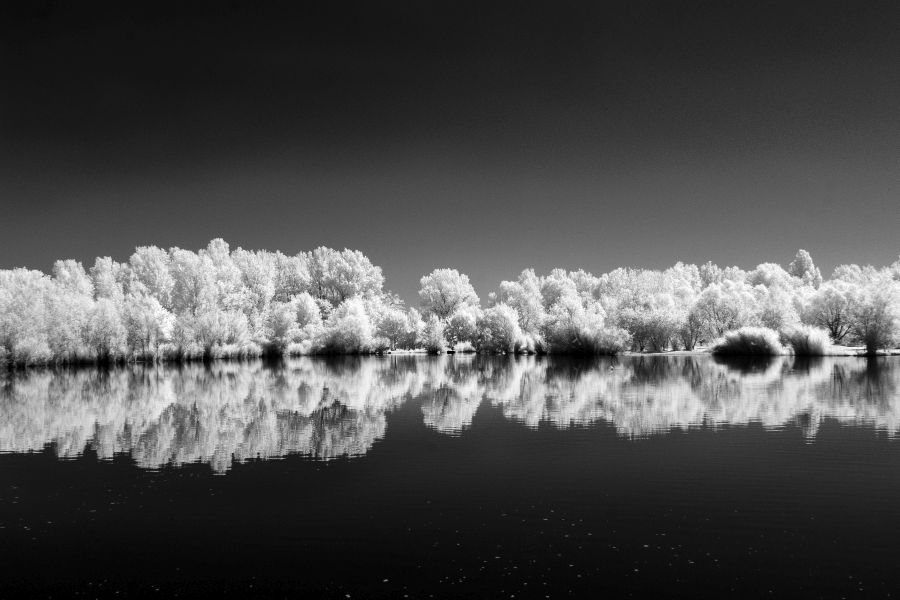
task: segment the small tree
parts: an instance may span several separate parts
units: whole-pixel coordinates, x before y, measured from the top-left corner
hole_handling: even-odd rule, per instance
[[[442,353],[447,347],[447,341],[445,337],[445,323],[433,313],[425,320],[424,328],[422,329],[420,342],[427,352],[434,354]]]
[[[814,264],[810,254],[805,250],[799,249],[793,261],[789,264],[788,271],[791,275],[802,280],[804,284],[817,288],[822,284],[822,276],[819,270]]]
[[[853,326],[853,307],[860,290],[858,285],[841,280],[832,280],[825,283],[811,296],[802,313],[804,322],[826,329],[834,343],[840,343],[850,333]]]
[[[515,351],[517,343],[523,339],[523,335],[518,323],[518,315],[512,307],[501,303],[484,311],[482,318],[478,321],[478,333],[476,341],[476,346],[479,351],[494,352],[504,352],[511,353]]]
[[[852,333],[858,341],[865,345],[865,352],[870,355],[875,354],[877,350],[892,347],[896,344],[900,330],[900,307],[898,303],[897,291],[895,287],[890,285],[881,286],[871,285],[864,289],[857,298],[853,306]]]

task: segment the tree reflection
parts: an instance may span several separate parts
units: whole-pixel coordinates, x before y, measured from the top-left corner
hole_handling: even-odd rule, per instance
[[[611,423],[622,436],[637,437],[692,427],[759,423],[768,428],[795,422],[811,437],[826,417],[848,424],[867,424],[894,436],[900,427],[897,359],[821,358],[815,360],[780,357],[764,362],[721,362],[705,356],[635,357],[579,359],[558,357],[391,356],[371,357],[302,358],[279,363],[224,363],[94,369],[48,370],[7,374],[0,383],[0,452],[40,451],[50,443],[60,457],[74,457],[90,446],[102,459],[126,452],[143,468],[201,462],[224,472],[236,461],[300,454],[322,460],[366,454],[387,431],[387,413],[408,401],[418,402],[425,425],[441,433],[458,434],[471,426],[483,401],[499,408],[505,417],[534,428],[543,422],[561,428],[598,422]]]

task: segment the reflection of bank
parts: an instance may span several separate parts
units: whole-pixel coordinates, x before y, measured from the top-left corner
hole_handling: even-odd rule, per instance
[[[760,423],[769,428],[797,422],[812,437],[825,417],[853,424],[869,424],[894,436],[900,426],[897,359],[826,358],[814,360],[779,357],[763,362],[722,362],[703,356],[597,358],[589,360],[546,357],[394,357],[303,358],[272,366],[257,362],[181,366],[139,366],[103,371],[94,369],[45,371],[12,375],[0,385],[0,452],[38,452],[51,443],[60,456],[77,456],[89,445],[103,458],[127,452],[144,468],[202,461],[223,472],[235,461],[300,454],[320,459],[364,455],[386,432],[386,412],[413,398],[419,399],[425,425],[445,433],[458,433],[470,427],[482,401],[493,403],[508,418],[533,427],[543,422],[562,427],[607,421],[625,436],[642,436],[699,425]]]
[[[356,364],[307,359],[268,369],[260,363],[141,367],[100,371],[93,369],[36,372],[16,376],[0,393],[0,451],[38,451],[51,442],[60,456],[76,456],[89,444],[101,458],[110,458],[117,453],[130,453],[140,465],[148,468],[201,461],[209,463],[218,470],[226,470],[233,460],[303,454],[322,459],[363,454],[385,433],[385,412],[409,390],[410,382],[388,363],[366,361]]]
[[[692,426],[743,425],[759,423],[766,427],[778,427],[797,422],[812,437],[822,419],[831,418],[850,424],[868,424],[893,436],[900,426],[897,359],[883,359],[875,366],[872,360],[853,358],[826,358],[815,360],[780,357],[762,361],[715,361],[708,357],[678,356],[674,357],[624,357],[612,368],[585,369],[574,376],[559,376],[548,363],[536,362],[520,380],[518,392],[513,382],[486,394],[507,416],[534,426],[543,421],[562,427],[603,421],[613,424],[622,435],[638,437]]]

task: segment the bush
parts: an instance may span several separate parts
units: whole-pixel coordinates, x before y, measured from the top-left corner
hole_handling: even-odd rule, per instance
[[[895,347],[900,339],[900,296],[895,289],[889,285],[879,286],[874,284],[869,286],[858,295],[851,311],[853,321],[851,332],[854,338],[865,346],[866,354],[873,355],[879,350]]]
[[[420,335],[419,344],[422,347],[430,354],[439,354],[445,351],[448,345],[445,335],[446,326],[440,318],[433,314],[426,319]]]
[[[550,308],[543,329],[545,346],[552,354],[617,354],[628,349],[632,342],[631,334],[623,328],[604,325],[604,313],[598,304],[590,303],[586,308],[577,298],[565,297]]]
[[[459,353],[474,353],[476,350],[473,344],[468,341],[456,343],[453,347],[454,352]]]
[[[786,330],[781,335],[781,341],[785,347],[791,348],[796,355],[815,356],[823,356],[827,354],[827,350],[831,343],[829,335],[825,330],[816,327],[801,325]]]
[[[617,355],[627,350],[632,343],[630,334],[624,329],[617,327],[605,327],[594,335],[591,345],[594,353],[604,355]]]
[[[770,356],[787,354],[785,347],[780,343],[778,334],[773,330],[761,327],[743,327],[737,330],[729,331],[712,345],[711,352],[717,355]]]
[[[295,342],[289,343],[285,351],[286,356],[303,356],[313,354],[313,346],[311,340],[306,340],[301,342]]]
[[[157,352],[157,357],[162,361],[171,361],[178,360],[179,356],[179,348],[176,344],[169,342],[164,342],[159,345]]]
[[[350,298],[334,309],[327,319],[323,333],[317,344],[317,350],[324,353],[343,354],[350,354],[367,353],[373,351],[374,335],[374,329],[362,301],[358,298]]]
[[[41,365],[45,365],[51,362],[52,358],[52,353],[45,340],[34,337],[28,337],[19,341],[12,349],[11,358],[14,364],[25,366]]]
[[[238,344],[233,343],[214,346],[210,353],[210,357],[214,359],[238,359],[259,358],[263,353],[262,348],[257,344],[249,341],[248,343]]]
[[[478,351],[498,353],[512,353],[516,351],[517,347],[521,347],[525,339],[518,323],[518,314],[512,307],[501,303],[484,311],[482,318],[478,321],[478,333],[476,343]]]

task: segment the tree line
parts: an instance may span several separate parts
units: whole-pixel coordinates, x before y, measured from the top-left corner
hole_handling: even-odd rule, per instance
[[[495,353],[559,353],[614,354],[626,351],[692,350],[746,327],[763,328],[789,346],[808,347],[811,339],[825,339],[834,344],[863,346],[868,354],[898,345],[900,330],[900,260],[885,268],[843,264],[825,281],[808,252],[800,250],[787,268],[766,262],[749,271],[738,268],[678,263],[665,270],[620,268],[599,276],[587,272],[556,269],[543,276],[527,268],[513,281],[504,281],[482,302],[466,275],[449,268],[437,269],[420,279],[419,307],[406,307],[396,295],[384,289],[383,271],[359,251],[321,248],[296,254],[230,248],[223,239],[216,239],[197,252],[178,248],[138,247],[126,263],[99,257],[88,270],[78,260],[57,260],[50,274],[22,268],[0,271],[0,362],[23,364],[205,359],[328,353],[350,354],[415,349],[436,353],[453,349]]]

